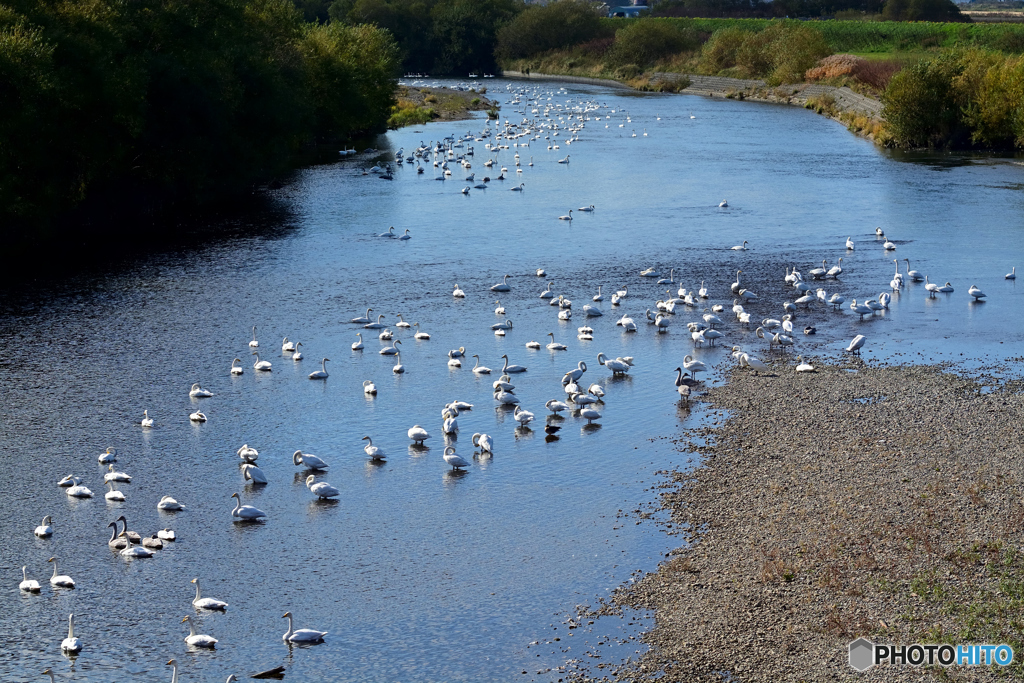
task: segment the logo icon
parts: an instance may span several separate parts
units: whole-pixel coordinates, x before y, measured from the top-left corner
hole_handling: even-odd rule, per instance
[[[850,666],[859,672],[867,671],[873,664],[873,658],[874,644],[870,641],[862,637],[854,641],[849,644],[849,662]]]

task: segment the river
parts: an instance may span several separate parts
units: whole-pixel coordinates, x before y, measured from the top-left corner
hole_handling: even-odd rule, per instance
[[[673,370],[689,352],[711,365],[710,382],[729,366],[728,346],[737,343],[768,357],[767,345],[733,320],[729,287],[738,268],[762,301],[748,306],[756,318],[781,316],[780,301],[796,298],[782,276],[789,265],[805,271],[843,256],[843,275],[821,286],[861,300],[887,290],[896,257],[956,291],[931,298],[915,283],[869,320],[819,307],[797,317],[798,330],[811,321],[819,334],[796,339],[797,353],[817,359],[836,357],[854,334],[865,333],[867,362],[958,362],[964,369],[992,371],[1024,350],[1021,289],[1003,275],[1024,262],[1024,169],[1018,159],[885,152],[807,110],[746,102],[495,79],[487,95],[507,103],[509,89],[528,89],[548,104],[600,103],[576,142],[540,139],[497,155],[509,178],[463,196],[465,174],[498,176],[483,142],[474,141],[473,168],[437,183],[437,168],[402,164],[390,182],[361,172],[374,161],[364,155],[302,170],[272,195],[273,209],[217,221],[216,238],[100,264],[57,280],[9,285],[0,312],[2,411],[0,493],[7,502],[0,527],[5,588],[0,679],[35,682],[51,666],[62,681],[171,680],[167,659],[178,659],[182,681],[214,681],[284,665],[291,681],[558,681],[561,666],[601,642],[623,642],[605,660],[633,655],[646,614],[570,631],[564,622],[579,604],[595,604],[638,570],[651,570],[679,542],[650,509],[661,470],[686,466],[690,456],[675,449],[670,439],[709,414],[677,404]],[[666,335],[645,324],[644,312],[669,289],[699,287],[704,280],[712,303],[725,304],[725,345],[694,350],[684,323],[701,315],[680,306]],[[581,384],[600,383],[607,392],[596,424],[566,416],[557,439],[544,438],[544,401],[565,398],[558,379],[582,359],[589,366]],[[127,561],[106,548],[107,524],[122,514],[146,536],[169,526],[179,538],[151,559]],[[486,127],[482,118],[393,131],[376,142],[383,153]],[[538,420],[523,431],[490,394],[504,355],[529,371],[514,377],[516,395]],[[330,462],[322,478],[342,490],[337,503],[315,502],[291,456],[298,448]],[[457,474],[442,460],[441,408],[455,398],[475,405],[458,416],[457,452],[473,463]],[[383,315],[401,344],[405,374],[396,375],[374,332],[346,322],[371,307]],[[132,475],[124,503],[107,503],[97,455],[111,445],[120,453],[114,468]],[[269,486],[255,489],[243,481],[235,452],[244,442],[258,449]],[[281,642],[289,610],[297,625],[329,631],[325,644],[290,647]],[[488,376],[446,366],[447,351],[461,346],[496,371]],[[573,302],[574,318],[566,323],[538,295],[549,281]],[[269,515],[261,525],[232,524],[233,492]],[[189,649],[182,617],[192,614],[199,630],[220,640],[214,651]],[[226,613],[196,613],[190,604],[197,576],[205,594],[230,603]],[[81,476],[95,498],[70,500],[56,482],[67,473]],[[59,652],[72,611],[85,649],[73,659]],[[611,379],[597,353],[636,358],[628,376]],[[78,584],[73,591],[48,587],[51,555]],[[271,373],[253,373],[249,344],[253,324]],[[474,431],[494,436],[494,457],[472,459]],[[405,431],[418,423],[432,434],[425,450],[411,448]],[[18,591],[21,565],[45,586],[38,596]],[[601,285],[604,316],[584,320],[581,310]],[[386,463],[370,463],[362,451],[364,434],[387,452]],[[432,336],[427,342],[393,326],[399,313]],[[501,120],[519,121],[537,106],[505,104]],[[45,514],[53,516],[54,537],[39,540],[31,532]],[[526,341],[548,342],[549,331],[568,351],[528,350]],[[647,266],[675,276],[671,287],[638,275]],[[284,336],[302,343],[302,362],[281,351]],[[614,321],[631,313],[641,329],[628,335]],[[166,494],[186,508],[170,514],[155,507]],[[887,254],[873,232],[878,225],[898,246]],[[214,392],[212,399],[190,399],[193,381]],[[406,241],[376,237],[390,226],[413,237]],[[592,203],[597,210],[560,222],[558,216]],[[630,291],[620,307],[610,306],[610,294],[624,285]],[[327,356],[327,381],[306,378]],[[489,327],[507,318],[514,327],[500,338]],[[592,325],[594,341],[577,341],[576,327]],[[975,304],[966,292],[973,283],[989,295]],[[511,292],[488,291],[510,273]],[[150,430],[138,426],[144,408],[156,422]],[[244,375],[227,372],[234,357],[243,359]],[[367,378],[378,386],[375,398],[362,393]],[[349,350],[361,331],[366,350]],[[199,408],[209,421],[189,422]],[[747,239],[749,251],[729,250]]]

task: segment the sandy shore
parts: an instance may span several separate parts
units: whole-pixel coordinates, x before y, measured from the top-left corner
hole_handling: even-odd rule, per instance
[[[1011,643],[1018,654],[1009,676],[1021,677],[1021,625],[1024,621],[1024,557],[1017,552],[1024,526],[1021,381],[994,388],[929,367],[869,368],[856,359],[840,367],[820,367],[816,373],[796,375],[789,359],[762,376],[736,369],[726,385],[712,389],[702,398],[723,415],[717,424],[689,433],[678,446],[704,456],[701,468],[671,473],[660,498],[684,544],[658,571],[618,590],[604,612],[629,607],[655,610],[657,626],[643,637],[651,651],[627,666],[589,672],[619,680],[721,681],[728,671],[734,681],[902,681],[936,677],[936,670],[883,666],[859,675],[848,666],[848,643],[860,636],[892,643],[943,642]],[[987,680],[998,675],[982,668],[953,668],[940,674],[946,680]]]

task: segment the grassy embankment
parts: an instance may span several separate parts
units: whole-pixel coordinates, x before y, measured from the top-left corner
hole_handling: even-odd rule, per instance
[[[529,10],[500,33],[498,51],[505,69],[567,75],[617,79],[640,89],[677,90],[687,84],[659,78],[658,73],[699,74],[763,80],[771,87],[808,81],[847,87],[885,103],[884,122],[838,111],[828,96],[807,102],[809,106],[844,121],[851,128],[889,145],[1006,148],[1024,148],[1024,98],[1013,94],[1024,92],[1024,26],[1017,24],[837,21],[808,22],[760,19],[685,19],[595,20],[572,41],[548,39],[522,18],[541,11]]]
[[[461,91],[439,88],[400,86],[395,92],[396,103],[391,110],[388,127],[394,129],[406,126],[423,124],[435,120],[458,120],[467,118],[470,111],[481,111],[496,112],[497,104],[483,96],[487,89]]]

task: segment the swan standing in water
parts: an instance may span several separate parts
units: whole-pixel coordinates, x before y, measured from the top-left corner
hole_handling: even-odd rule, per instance
[[[521,426],[525,427],[536,418],[533,412],[522,410],[520,406],[516,404],[514,411],[514,418]]]
[[[233,517],[240,521],[249,521],[256,520],[267,517],[266,513],[253,506],[240,504],[240,498],[238,493],[233,493],[231,497],[236,499],[236,507],[230,512]]]
[[[253,352],[252,355],[256,356],[256,361],[253,366],[255,371],[271,371],[272,366],[271,362],[267,361],[261,361],[259,357],[257,352]]]
[[[419,425],[415,425],[407,431],[408,439],[412,440],[414,445],[423,446],[426,439],[430,438],[429,433]]]
[[[322,362],[322,366],[321,370],[310,373],[309,376],[310,379],[325,379],[329,376],[327,372],[325,367],[326,363],[331,359],[327,358],[323,358]]]
[[[374,446],[370,436],[365,436],[361,439],[369,442],[364,448],[364,452],[373,460],[382,460],[386,459],[384,451],[378,447]]]
[[[453,470],[458,470],[458,469],[467,467],[471,464],[460,456],[456,454],[455,449],[450,446],[445,448],[443,458],[447,464],[451,465]]]
[[[188,623],[190,635],[184,638],[187,645],[196,647],[213,649],[219,640],[205,634],[197,634],[190,616],[183,617],[182,623]]]
[[[707,368],[706,364],[698,360],[693,359],[692,355],[687,355],[684,357],[682,366],[691,376],[691,378],[695,378],[695,374],[698,372],[706,372]]]
[[[81,640],[74,636],[74,616],[73,613],[69,615],[69,629],[67,638],[64,639],[61,644],[61,648],[62,652],[75,654],[79,652],[83,649],[83,644]]]
[[[594,420],[598,420],[602,418],[602,416],[597,410],[588,407],[583,409],[579,411],[579,415],[588,421],[588,425],[593,423]]]
[[[291,611],[284,613],[283,618],[288,618],[288,631],[282,636],[282,640],[286,642],[305,642],[310,643],[323,641],[328,632],[322,632],[311,629],[304,629],[294,630]]]
[[[47,515],[42,519],[41,524],[34,529],[34,533],[37,537],[44,538],[48,538],[53,534],[53,530],[51,516]]]
[[[42,590],[39,582],[33,579],[31,580],[27,578],[26,570],[26,566],[22,566],[23,574],[23,580],[19,585],[19,590],[32,593],[38,593]]]
[[[849,345],[846,349],[846,351],[859,355],[860,354],[860,350],[864,345],[866,341],[866,337],[863,335],[856,335],[852,340]]]
[[[301,464],[310,470],[316,471],[323,470],[328,468],[328,464],[320,458],[311,454],[305,454],[300,450],[293,452],[293,464],[297,466]]]
[[[255,485],[265,485],[269,482],[262,470],[257,466],[250,463],[242,464],[242,471],[244,479],[250,481]]]
[[[310,473],[307,477],[305,482],[307,487],[318,499],[327,500],[339,496],[340,492],[337,488],[325,482],[315,482],[315,475]]]
[[[192,602],[193,606],[198,609],[224,611],[228,607],[228,603],[211,598],[205,598],[201,597],[200,585],[198,578],[194,578],[191,582],[195,584],[196,590],[196,595]]]
[[[624,361],[607,359],[603,353],[599,353],[597,357],[598,363],[613,371],[613,375],[622,375],[626,374],[631,366]]]
[[[98,457],[98,462],[101,464],[106,464],[116,462],[117,459],[116,454],[116,450],[112,447],[108,447],[105,452],[101,453]],[[144,410],[144,418],[143,422],[145,422],[145,418],[148,417],[148,413]]]
[[[230,369],[230,373],[233,375],[240,375],[244,373],[244,369],[241,365],[241,359],[236,357],[232,361]]]
[[[925,278],[925,288],[929,294],[929,298],[934,298],[935,294],[939,292],[939,285],[929,282],[928,275]]]
[[[480,433],[474,433],[472,437],[472,444],[480,449],[481,454],[486,453],[493,455],[493,439],[489,435]]]
[[[976,301],[985,298],[986,294],[981,290],[972,284],[968,291],[969,295],[973,297]]]
[[[256,348],[260,345],[256,338],[256,326],[252,326],[252,332],[253,338],[248,344],[249,347]]]

